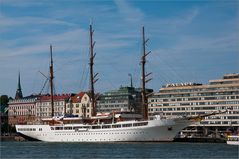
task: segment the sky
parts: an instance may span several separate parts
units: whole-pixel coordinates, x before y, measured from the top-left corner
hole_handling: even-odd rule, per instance
[[[239,73],[239,0],[184,0],[127,0],[50,0],[0,0],[0,95],[4,94],[14,97],[17,87],[18,75],[20,71],[23,96],[27,96],[31,94],[45,93],[49,92],[49,85],[44,86],[46,79],[41,73],[48,76],[49,70],[50,44],[53,46],[55,92],[59,94],[64,93],[75,93],[89,90],[89,25],[93,24],[96,57],[94,63],[94,69],[99,78],[95,85],[96,92],[104,92],[117,89],[121,86],[130,86],[129,74],[132,74],[134,87],[140,87],[140,57],[142,53],[142,27],[145,26],[145,36],[149,39],[146,50],[152,52],[147,56],[146,73],[152,72],[151,81],[146,84],[148,88],[152,88],[156,92],[165,84],[172,83],[193,82],[207,84],[209,79],[221,79],[224,74]]]

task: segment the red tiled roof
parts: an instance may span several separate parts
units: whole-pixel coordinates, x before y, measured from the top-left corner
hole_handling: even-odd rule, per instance
[[[73,103],[80,103],[81,100],[85,93],[86,95],[86,92],[85,92],[80,92],[71,98]]]
[[[54,95],[53,98],[54,101],[62,100],[66,100],[71,97],[71,94],[57,94],[59,95]],[[38,100],[45,101],[51,100],[51,96],[49,95],[42,95],[44,96],[40,96],[38,99]]]

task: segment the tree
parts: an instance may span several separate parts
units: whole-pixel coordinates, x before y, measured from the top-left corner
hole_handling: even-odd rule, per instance
[[[0,111],[1,115],[0,113],[1,121],[1,134],[9,132],[8,117],[8,112],[7,110],[9,99],[7,95],[1,95],[0,98],[0,109],[1,113]]]
[[[9,99],[7,95],[2,95],[0,98],[0,105],[3,106],[7,106],[9,101]]]

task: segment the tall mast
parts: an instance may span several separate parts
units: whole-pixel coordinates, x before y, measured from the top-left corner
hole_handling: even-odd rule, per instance
[[[146,93],[145,84],[152,79],[145,80],[147,79],[145,78],[151,74],[151,73],[146,74],[145,72],[146,56],[151,52],[146,53],[146,43],[147,43],[149,39],[145,40],[145,34],[144,27],[142,27],[142,43],[143,49],[141,60],[141,72],[142,70],[141,74],[142,78],[141,76],[141,87],[142,91],[141,89],[142,98],[143,114],[144,119],[147,120],[148,118],[148,106]]]
[[[51,103],[52,109],[51,116],[54,117],[54,107],[53,94],[54,96],[53,91],[53,77],[54,79],[53,70],[53,66],[52,51],[52,45],[50,45],[50,59],[51,57],[50,66],[50,82],[51,96]]]
[[[90,25],[90,63],[89,61],[90,69],[90,91],[92,103],[93,113],[92,111],[92,116],[95,116],[96,114],[96,104],[95,99],[94,84],[98,79],[96,79],[96,77],[98,74],[99,73],[94,74],[94,68],[93,70],[94,60],[96,53],[94,53],[94,49],[95,41],[93,41],[93,36],[94,30],[92,29],[92,25]]]

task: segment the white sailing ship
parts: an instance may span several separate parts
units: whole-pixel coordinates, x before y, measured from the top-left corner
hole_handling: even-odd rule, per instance
[[[143,119],[136,114],[120,112],[112,113],[108,115],[103,116],[99,116],[95,115],[89,119],[86,119],[78,117],[67,117],[53,118],[54,111],[53,102],[53,97],[51,102],[52,106],[52,118],[42,119],[42,124],[26,125],[16,125],[16,131],[20,134],[26,138],[43,141],[50,142],[123,142],[128,141],[132,142],[147,141],[172,141],[179,131],[188,126],[196,122],[196,119],[201,119],[203,116],[193,117],[182,117],[171,119],[166,119],[159,115],[155,115],[153,119],[151,120],[148,119],[148,112],[146,95],[145,90],[145,78],[144,65],[146,61],[145,59],[148,54],[149,53],[145,53],[145,45],[147,41],[144,37],[144,27],[143,30],[143,53],[141,61],[142,67],[142,104],[144,112],[144,117]],[[90,26],[90,48],[91,56],[90,60],[91,74],[91,95],[93,108],[93,112],[95,109],[94,100],[94,85],[93,85],[95,81],[93,73],[93,60],[95,56],[93,53],[94,42],[92,40],[92,36],[93,32],[91,24]],[[52,50],[51,53],[51,62],[50,71],[51,96],[53,96],[52,81],[53,77],[53,73]]]
[[[105,123],[100,121],[106,119],[102,118],[94,118],[98,121],[94,124],[90,124],[84,123],[76,124],[83,120],[79,118],[67,118],[55,120],[55,124],[29,125],[16,125],[17,132],[21,133],[24,137],[37,140],[51,142],[116,142],[129,141],[133,142],[144,141],[172,141],[179,131],[191,124],[194,122],[187,119],[162,119],[159,114],[154,116],[156,117],[152,120],[145,120],[113,121],[120,118],[121,114],[114,114],[114,116],[111,123]],[[68,124],[63,123],[68,121],[73,122]],[[49,121],[52,119],[45,119],[45,121]]]

